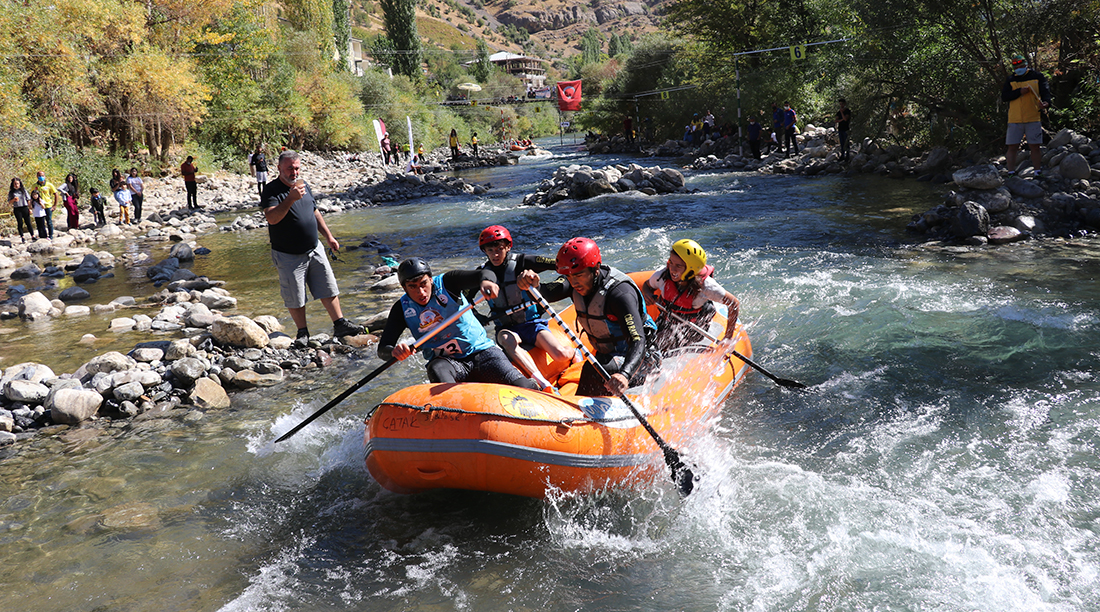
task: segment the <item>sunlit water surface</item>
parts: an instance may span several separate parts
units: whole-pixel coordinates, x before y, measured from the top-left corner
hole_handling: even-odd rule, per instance
[[[380,363],[372,357],[296,374],[282,387],[233,395],[233,407],[198,420],[100,421],[88,428],[53,432],[0,451],[0,558],[4,558],[0,610],[468,610],[472,611],[675,610],[833,610],[1100,610],[1098,402],[1100,243],[1048,241],[963,253],[908,248],[902,229],[909,214],[934,206],[939,198],[928,185],[890,180],[707,174],[688,179],[696,193],[662,197],[610,196],[538,210],[519,206],[520,199],[563,162],[605,164],[615,158],[586,159],[567,144],[551,159],[466,174],[466,179],[494,183],[487,199],[442,198],[350,212],[328,220],[346,246],[373,238],[403,256],[426,256],[440,271],[479,263],[475,235],[489,223],[509,226],[521,252],[551,254],[567,238],[584,234],[599,241],[605,260],[628,271],[659,266],[673,240],[691,236],[707,248],[720,280],[740,298],[758,362],[773,373],[811,385],[805,394],[782,389],[755,372],[729,399],[711,433],[684,450],[703,479],[685,501],[663,480],[647,489],[541,501],[470,492],[439,492],[406,498],[380,489],[363,466],[362,417],[391,391],[424,380],[424,368],[410,362],[393,368],[278,448],[271,441]],[[32,358],[67,372],[105,349],[125,350],[148,336],[109,333],[107,316],[38,324],[3,323],[3,366]],[[202,237],[212,253],[193,264],[196,272],[225,281],[246,315],[277,314],[285,322],[264,231]],[[391,300],[369,293],[367,271],[382,261],[375,249],[359,249],[335,264],[347,315],[364,316],[386,309]],[[116,278],[90,286],[94,302],[153,293],[141,270],[120,270]],[[329,331],[321,307],[309,305],[311,328]],[[75,342],[88,331],[101,337],[91,348]],[[164,243],[125,247],[148,249],[160,260]]]

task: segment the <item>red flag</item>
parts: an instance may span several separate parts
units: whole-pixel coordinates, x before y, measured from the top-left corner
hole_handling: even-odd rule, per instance
[[[556,84],[558,99],[558,106],[560,111],[579,111],[581,108],[581,79],[574,81],[569,81],[559,82]]]

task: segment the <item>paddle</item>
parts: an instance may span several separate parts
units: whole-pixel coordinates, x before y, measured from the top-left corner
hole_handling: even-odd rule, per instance
[[[391,358],[379,367],[357,382],[293,428],[275,440],[276,444],[289,438],[317,418],[338,404],[393,365],[399,361],[395,358]],[[475,300],[427,332],[412,345],[414,351],[441,331],[455,322],[463,315],[485,299],[485,295],[480,293]]]
[[[772,374],[759,365],[732,348],[729,353],[748,364],[781,386],[790,388],[805,389],[806,385],[802,383],[792,380],[780,378]],[[671,316],[679,322],[686,324],[712,342],[718,343],[720,341],[701,327],[659,304],[657,304],[658,308]]]
[[[695,478],[691,470],[683,463],[678,452],[667,444],[640,412],[631,400],[623,393],[619,393],[619,397],[654,440],[663,453],[665,461],[671,471],[673,481],[682,497],[686,497],[692,492]],[[541,295],[537,288],[532,287],[527,290],[556,321],[569,336],[587,360],[607,382],[612,377],[553,308]]]

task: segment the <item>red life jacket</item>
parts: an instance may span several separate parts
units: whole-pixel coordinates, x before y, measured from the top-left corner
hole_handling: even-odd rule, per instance
[[[666,269],[663,275],[664,283],[660,297],[666,307],[680,315],[690,315],[698,313],[701,308],[693,307],[693,301],[697,294],[690,291],[680,291],[678,284],[670,278]],[[707,265],[697,274],[697,278],[704,282],[715,270],[712,265]]]

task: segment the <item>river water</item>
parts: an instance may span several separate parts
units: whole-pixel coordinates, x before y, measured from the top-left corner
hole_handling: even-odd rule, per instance
[[[583,234],[598,240],[606,261],[627,270],[658,267],[674,240],[691,236],[707,248],[720,280],[740,298],[757,362],[773,373],[811,385],[806,393],[782,389],[755,372],[734,392],[711,433],[686,450],[702,480],[685,501],[663,480],[648,490],[537,500],[468,492],[438,492],[409,497],[382,491],[363,466],[362,417],[390,391],[425,380],[422,367],[401,363],[277,448],[271,441],[380,363],[374,358],[294,375],[283,387],[233,395],[233,407],[196,421],[159,419],[57,432],[0,451],[0,558],[4,558],[1,610],[407,610],[411,611],[826,610],[1100,610],[1100,435],[1100,348],[1100,243],[1089,238],[959,252],[908,247],[903,228],[909,215],[939,202],[931,186],[888,179],[711,174],[688,179],[697,193],[657,198],[610,196],[543,209],[522,208],[518,202],[561,162],[605,163],[615,158],[585,159],[569,145],[554,148],[556,158],[464,175],[494,184],[488,199],[449,197],[351,212],[328,219],[345,245],[375,238],[404,256],[424,255],[441,271],[480,262],[475,235],[487,224],[507,224],[522,252],[551,254],[567,238]],[[284,321],[263,231],[201,238],[214,252],[194,265],[197,272],[225,280],[247,315],[275,313]],[[66,372],[105,348],[128,348],[145,336],[107,337],[105,317],[73,324],[4,324],[4,364],[33,358]],[[348,251],[336,266],[346,314],[359,317],[388,308],[389,300],[368,293],[365,271],[381,261],[375,250]],[[93,301],[106,301],[123,290],[139,297],[154,290],[120,271],[113,284],[92,285]],[[320,306],[310,304],[311,329],[330,331]],[[88,330],[102,338],[93,348],[74,344]]]

